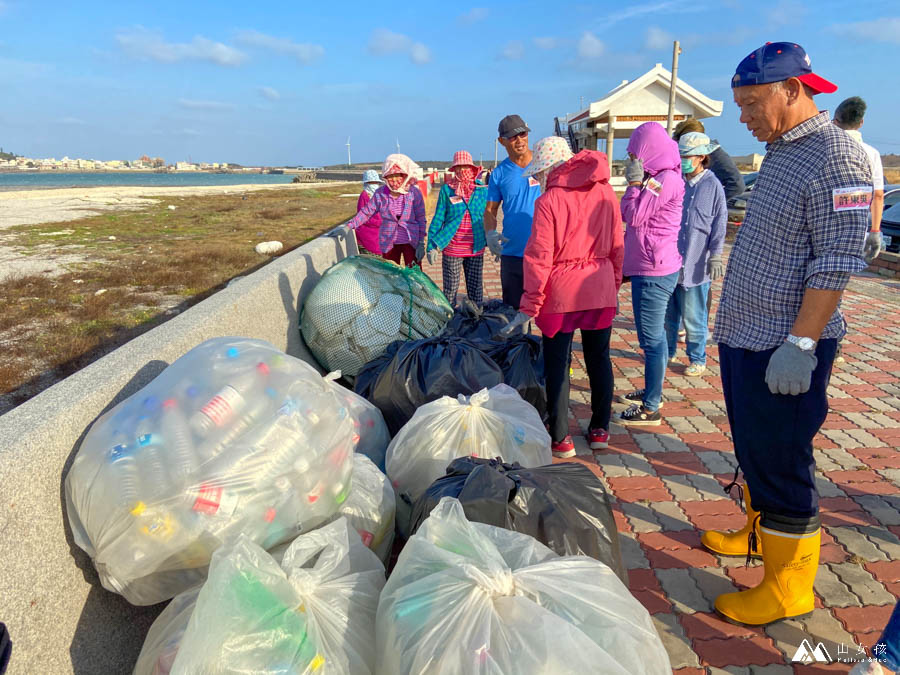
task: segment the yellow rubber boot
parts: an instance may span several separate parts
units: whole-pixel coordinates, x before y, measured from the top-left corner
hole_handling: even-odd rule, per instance
[[[716,610],[731,621],[748,625],[763,625],[787,618],[801,616],[812,612],[814,608],[813,586],[818,566],[820,547],[820,528],[812,533],[795,535],[760,527],[763,546],[764,578],[759,585],[749,590],[721,595],[715,601]]]
[[[701,541],[706,548],[715,553],[728,556],[748,556],[759,558],[762,554],[762,549],[758,521],[759,512],[752,508],[749,489],[745,484],[743,488],[743,498],[747,519],[746,526],[735,532],[709,531],[703,533]],[[754,551],[749,551],[749,534],[755,528],[756,533],[756,546]]]

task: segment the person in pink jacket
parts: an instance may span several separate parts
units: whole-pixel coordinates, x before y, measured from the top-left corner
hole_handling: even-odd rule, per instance
[[[360,253],[368,253],[378,255],[379,249],[379,235],[382,219],[380,213],[376,213],[369,220],[356,229],[356,237]],[[385,184],[379,177],[377,171],[371,169],[363,172],[363,190],[360,194],[357,205],[357,212],[363,209],[378,189]]]
[[[570,457],[575,454],[574,443],[568,433],[569,375],[574,330],[580,329],[585,362],[590,382],[592,415],[587,438],[592,449],[607,448],[613,393],[613,374],[609,351],[612,322],[617,310],[617,294],[622,282],[624,249],[622,226],[616,196],[608,181],[610,176],[607,156],[601,152],[584,150],[573,157],[566,140],[556,136],[542,139],[535,145],[532,162],[524,169],[523,176],[533,176],[541,184],[542,194],[536,201],[531,235],[524,251],[524,291],[517,316],[502,332],[509,334],[533,317],[542,334],[551,447],[554,457]]]
[[[616,420],[623,425],[660,425],[661,419],[659,411],[668,352],[664,322],[668,304],[677,284],[682,261],[678,248],[684,190],[678,146],[658,122],[648,122],[637,127],[629,140],[625,176],[629,184],[621,203],[622,221],[626,223],[624,273],[631,281],[634,318],[640,346],[645,356],[644,387],[620,397],[620,401],[631,404]]]

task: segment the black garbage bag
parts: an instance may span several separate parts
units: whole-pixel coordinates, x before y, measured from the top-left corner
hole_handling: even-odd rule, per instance
[[[489,300],[478,306],[466,297],[456,310],[444,330],[443,335],[461,337],[472,340],[503,340],[498,334],[517,314],[517,310],[499,300]]]
[[[502,370],[505,383],[516,389],[521,397],[536,408],[542,419],[546,419],[547,403],[544,374],[544,364],[541,338],[529,335],[515,335],[503,341],[495,342],[480,342],[476,343]]]
[[[12,644],[6,626],[0,621],[0,675],[6,672],[8,664],[10,660],[12,648]]]
[[[460,394],[468,396],[485,388],[490,388],[504,381],[503,373],[498,365],[472,342],[458,337],[441,336],[417,341],[392,343],[384,356],[366,365],[356,378],[355,391],[366,398],[381,410],[390,433],[393,437],[413,415],[418,407],[446,395],[454,397]]]
[[[599,479],[585,466],[574,462],[562,463],[533,468],[523,468],[517,464],[507,464],[497,459],[459,457],[448,466],[447,475],[435,481],[414,504],[408,528],[403,528],[412,536],[443,496],[455,497],[462,503],[467,519],[496,526],[530,535],[560,555],[586,555],[605,563],[627,584],[627,576],[620,550],[617,530],[608,495]]]

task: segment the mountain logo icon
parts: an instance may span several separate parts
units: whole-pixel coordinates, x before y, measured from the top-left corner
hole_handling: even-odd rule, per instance
[[[798,648],[792,659],[793,662],[806,664],[819,663],[831,663],[832,659],[822,643],[820,642],[813,648],[809,640],[804,639]]]

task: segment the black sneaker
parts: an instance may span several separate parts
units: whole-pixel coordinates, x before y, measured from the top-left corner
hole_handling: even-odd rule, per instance
[[[642,405],[634,404],[626,410],[621,413],[617,419],[619,424],[627,426],[657,426],[661,424],[661,416],[659,411],[648,412]]]
[[[617,401],[621,403],[642,405],[644,396],[646,389],[638,389],[626,394],[616,396]],[[659,408],[663,407],[663,402],[660,400]]]

